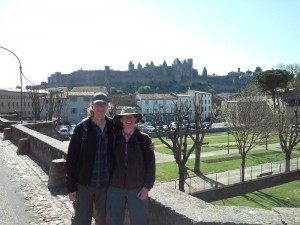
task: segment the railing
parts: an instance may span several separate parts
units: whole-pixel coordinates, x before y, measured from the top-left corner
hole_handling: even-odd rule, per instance
[[[185,191],[189,193],[198,192],[204,190],[213,189],[233,184],[240,183],[242,176],[242,172],[241,168],[239,169],[226,171],[217,173],[202,175],[191,177],[186,178],[185,183]],[[244,182],[254,180],[273,175],[285,173],[286,162],[287,161],[283,160],[282,161],[267,163],[249,167],[245,167],[244,176]],[[299,158],[294,158],[290,160],[290,171],[295,171],[300,170],[300,162]],[[174,185],[176,190],[178,187],[178,180],[175,180],[173,185]]]

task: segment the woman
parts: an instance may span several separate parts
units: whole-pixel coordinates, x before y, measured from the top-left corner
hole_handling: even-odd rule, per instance
[[[116,115],[114,119],[116,123],[122,123],[122,128],[116,135],[115,145],[113,151],[113,167],[110,184],[107,196],[107,207],[109,219],[109,225],[123,225],[126,205],[127,203],[131,225],[144,225],[148,224],[148,194],[154,183],[155,179],[155,161],[154,152],[151,148],[151,138],[146,134],[139,131],[135,125],[141,120],[142,116],[135,107],[124,107],[120,114]]]

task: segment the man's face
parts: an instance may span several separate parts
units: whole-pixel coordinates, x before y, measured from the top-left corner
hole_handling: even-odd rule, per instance
[[[108,104],[104,102],[100,101],[92,104],[92,108],[94,112],[95,115],[98,115],[105,116],[106,112],[108,108]]]

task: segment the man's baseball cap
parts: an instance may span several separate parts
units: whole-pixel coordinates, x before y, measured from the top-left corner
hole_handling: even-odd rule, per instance
[[[105,103],[108,104],[109,102],[107,95],[101,92],[97,93],[95,93],[92,99],[92,102],[93,104],[97,102],[101,102],[100,101]]]

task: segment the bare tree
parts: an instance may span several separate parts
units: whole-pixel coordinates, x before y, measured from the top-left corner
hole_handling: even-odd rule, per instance
[[[290,169],[290,162],[291,156],[293,149],[300,141],[300,135],[298,131],[299,127],[299,115],[298,111],[299,107],[299,90],[296,89],[290,90],[289,89],[291,82],[295,82],[294,75],[299,75],[300,69],[299,64],[291,64],[286,66],[282,65],[277,66],[284,70],[273,70],[264,72],[259,75],[256,80],[259,88],[271,96],[273,103],[273,110],[274,116],[277,120],[276,126],[278,131],[279,138],[282,151],[285,154],[286,166],[285,170],[288,172]]]
[[[57,90],[59,91],[51,91],[49,92],[48,97],[46,101],[47,119],[47,120],[51,121],[54,115],[56,118],[58,124],[61,120],[61,113],[65,99],[67,98],[62,90]]]
[[[32,101],[33,113],[35,121],[38,120],[40,120],[41,114],[42,111],[45,104],[46,94],[41,92],[39,87],[37,86],[27,86],[26,88],[29,96]]]
[[[179,190],[184,192],[184,184],[187,172],[186,164],[191,154],[194,150],[194,145],[188,149],[187,140],[189,136],[190,132],[189,126],[185,126],[184,123],[185,119],[190,117],[191,109],[191,104],[187,102],[184,103],[180,101],[178,103],[174,103],[174,121],[176,124],[176,128],[175,126],[173,130],[171,127],[171,121],[169,118],[168,124],[167,137],[170,139],[171,143],[162,137],[161,131],[160,129],[156,130],[156,134],[159,139],[171,150],[174,156],[176,162],[178,166],[179,174]],[[160,121],[162,117],[160,112],[156,116],[156,121]]]
[[[200,161],[201,151],[203,143],[204,138],[208,130],[217,117],[222,114],[221,113],[220,106],[213,104],[213,106],[211,112],[210,121],[208,126],[204,126],[202,119],[202,108],[200,103],[203,101],[198,101],[195,97],[193,104],[194,104],[195,114],[195,122],[196,126],[195,133],[190,132],[190,138],[193,140],[194,144],[195,157],[194,168],[194,172],[196,173],[200,173]],[[187,125],[190,126],[190,123]]]
[[[261,139],[264,134],[266,127],[271,125],[270,120],[271,111],[269,106],[263,97],[257,94],[258,93],[250,88],[240,93],[237,101],[228,102],[227,119],[228,124],[230,132],[234,137],[242,160],[241,165],[242,172],[241,181],[244,182],[245,178],[245,170],[246,156],[249,151],[255,147],[259,139]]]
[[[290,171],[290,161],[292,152],[294,148],[300,141],[300,134],[299,127],[300,129],[299,114],[299,94],[293,95],[291,92],[286,94],[284,99],[282,99],[281,104],[277,108],[276,113],[278,121],[277,125],[280,144],[282,151],[285,155],[286,166],[285,167],[285,171],[288,172]]]

